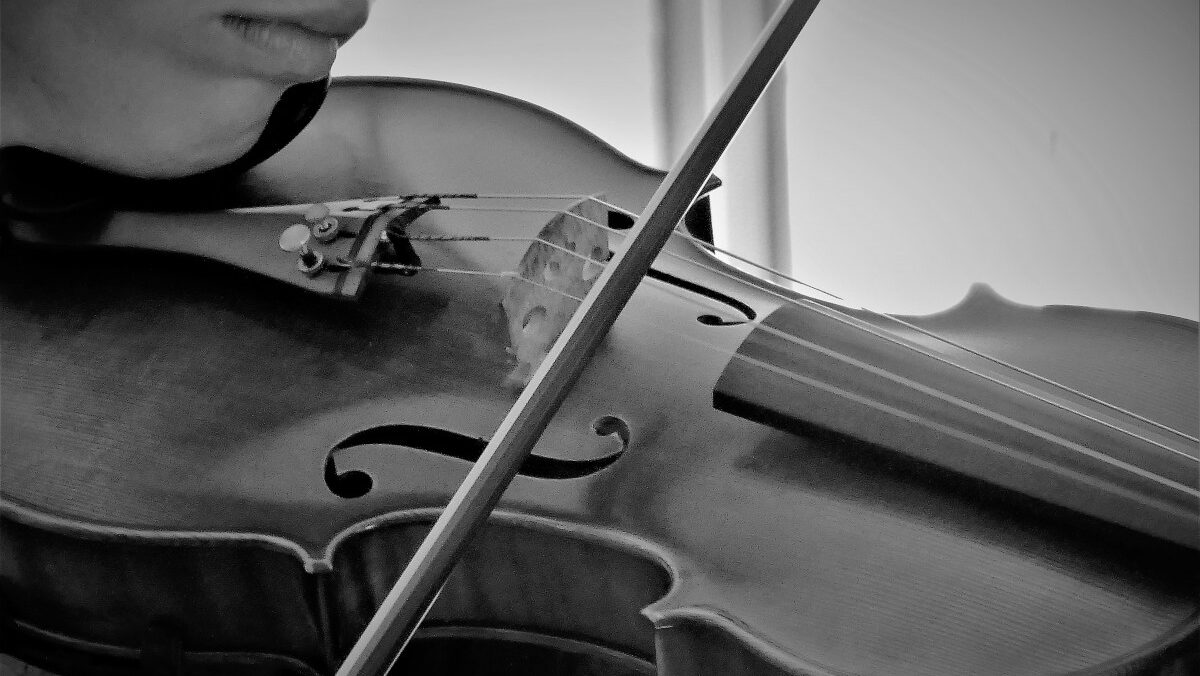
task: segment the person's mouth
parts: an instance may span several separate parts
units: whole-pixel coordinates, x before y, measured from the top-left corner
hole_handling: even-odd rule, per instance
[[[296,81],[317,80],[328,75],[339,46],[350,38],[363,24],[367,15],[360,11],[317,11],[276,16],[241,14],[225,14],[220,18],[224,28],[248,48],[248,65],[265,75]]]

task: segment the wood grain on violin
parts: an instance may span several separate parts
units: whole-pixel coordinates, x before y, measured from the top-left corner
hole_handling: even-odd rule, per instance
[[[136,673],[142,662],[186,664],[192,674],[331,674],[470,465],[465,459],[513,402],[510,324],[501,309],[507,278],[433,273],[373,277],[356,303],[341,302],[228,264],[163,252],[23,245],[5,248],[2,275],[2,584],[5,651],[65,673]],[[442,593],[410,667],[455,671],[473,650],[493,656],[492,673],[541,667],[566,673],[927,674],[1165,673],[1194,650],[1200,614],[1194,550],[907,457],[881,436],[847,434],[821,417],[799,427],[713,408],[714,393],[753,403],[753,382],[725,388],[739,352],[753,351],[761,326],[719,297],[731,297],[775,328],[800,296],[739,274],[688,241],[673,240],[654,268],[715,293],[707,295],[655,278],[642,284],[533,452],[549,461],[607,461],[566,478],[519,475]],[[230,206],[300,203],[402,193],[596,194],[637,213],[662,179],[555,116],[511,99],[429,82],[357,80],[338,84],[314,122],[294,143],[255,171]],[[970,304],[941,316],[913,320],[932,330],[967,331],[1004,357],[1031,368],[1076,363],[1086,342],[1105,356],[1051,377],[1099,396],[1139,391],[1123,406],[1195,435],[1195,324],[1173,323],[1171,341],[1122,342],[1139,322],[1085,310],[1021,311]],[[424,267],[513,271],[548,217],[545,213],[432,210],[410,227],[414,232],[488,234],[507,242],[413,241]],[[331,484],[332,477],[361,473],[366,490],[339,495]],[[267,256],[279,255],[273,226]],[[703,224],[703,203],[689,217]]]

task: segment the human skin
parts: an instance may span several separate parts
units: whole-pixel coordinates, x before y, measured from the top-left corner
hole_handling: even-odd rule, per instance
[[[326,78],[338,47],[364,25],[370,0],[1,0],[0,5],[0,144],[29,146],[110,171],[146,178],[171,178],[189,175],[226,164],[242,155],[257,141],[276,102],[289,85]]]

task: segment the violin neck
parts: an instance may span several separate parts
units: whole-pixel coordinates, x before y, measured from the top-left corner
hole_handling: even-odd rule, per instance
[[[1195,549],[1199,549],[1197,446],[1191,436],[1148,424],[1136,414],[1108,407],[981,359],[894,335],[854,317],[833,317],[819,305],[780,308],[749,336],[718,382],[713,398],[716,408],[801,434],[818,430],[850,437],[1077,512]]]

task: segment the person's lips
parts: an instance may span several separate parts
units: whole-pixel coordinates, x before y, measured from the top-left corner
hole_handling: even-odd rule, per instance
[[[357,5],[340,5],[330,8],[284,14],[234,13],[222,15],[221,24],[247,48],[246,66],[264,75],[298,81],[319,79],[328,75],[338,47],[352,36],[366,21],[365,3],[360,11]]]
[[[256,22],[281,24],[303,29],[315,34],[336,39],[340,45],[346,41],[363,26],[367,18],[370,5],[364,0],[356,0],[352,2],[339,2],[335,4],[308,8],[290,8],[286,11],[277,11],[277,2],[269,5],[270,9],[257,9],[231,12],[225,15],[230,18],[243,19]]]

